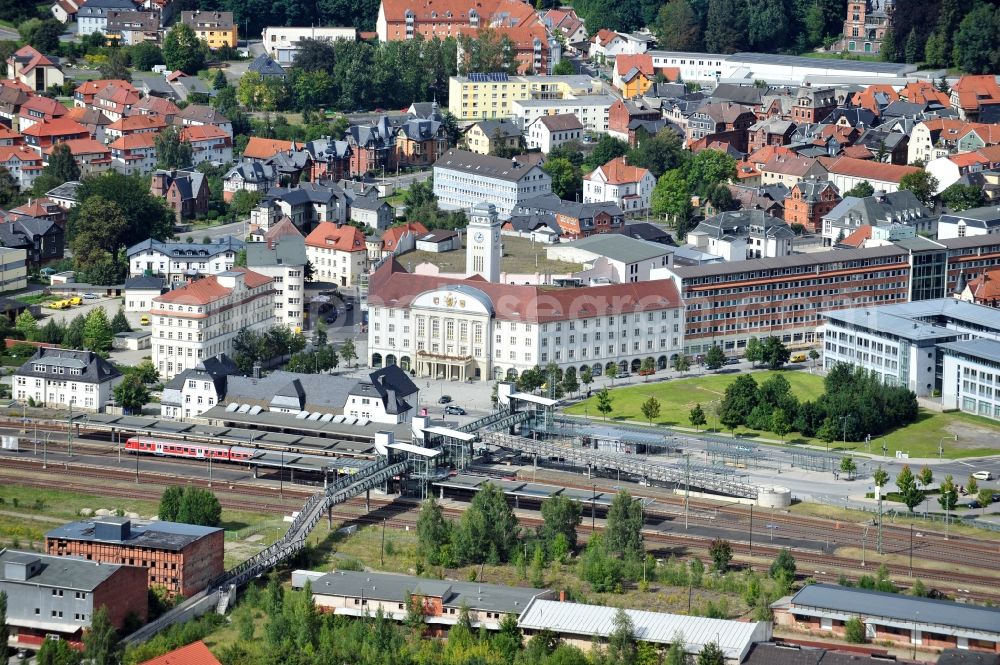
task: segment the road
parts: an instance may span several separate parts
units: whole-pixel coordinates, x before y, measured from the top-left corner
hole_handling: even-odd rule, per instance
[[[177,234],[177,237],[181,240],[185,240],[190,237],[197,243],[201,242],[205,237],[209,237],[214,241],[229,235],[233,235],[241,239],[246,237],[248,229],[248,224],[249,220],[244,220],[227,224],[216,226],[201,228],[190,231]]]

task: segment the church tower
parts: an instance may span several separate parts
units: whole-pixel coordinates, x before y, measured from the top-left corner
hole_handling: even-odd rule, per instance
[[[472,209],[466,237],[466,275],[471,276],[477,273],[490,282],[499,282],[500,274],[500,262],[502,255],[501,240],[501,223],[498,219],[495,205],[482,203]]]

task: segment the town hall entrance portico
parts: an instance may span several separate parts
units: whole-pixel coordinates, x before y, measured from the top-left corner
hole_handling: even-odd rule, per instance
[[[415,370],[418,376],[439,379],[464,381],[468,379],[481,379],[481,370],[472,356],[449,356],[421,351],[417,353]]]

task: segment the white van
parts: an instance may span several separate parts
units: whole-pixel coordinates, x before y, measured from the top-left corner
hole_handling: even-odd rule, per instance
[[[972,473],[972,477],[977,480],[988,481],[994,479],[990,471],[977,471]]]

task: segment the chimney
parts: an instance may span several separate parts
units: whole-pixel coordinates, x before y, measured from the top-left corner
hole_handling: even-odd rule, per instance
[[[559,594],[559,601],[561,602],[565,602],[565,591],[560,589]]]

